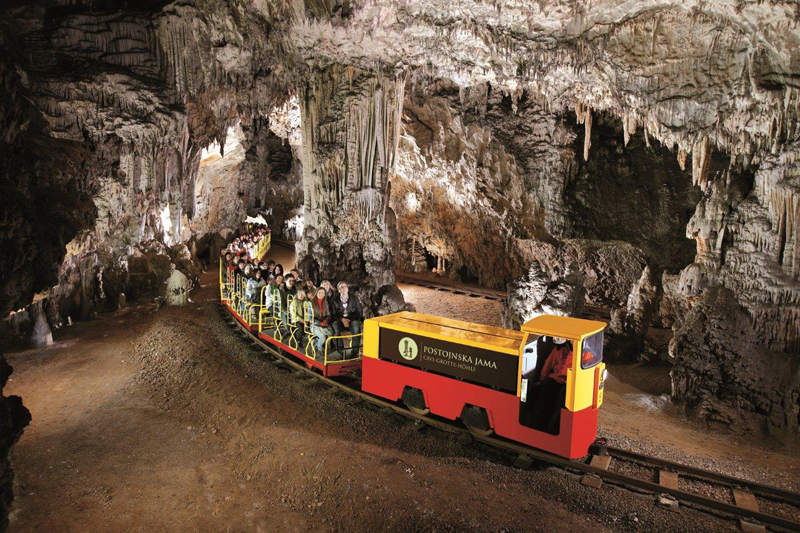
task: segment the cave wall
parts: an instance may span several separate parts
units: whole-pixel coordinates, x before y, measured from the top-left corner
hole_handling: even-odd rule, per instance
[[[445,259],[445,268],[449,274],[486,285],[501,288],[526,270],[515,239],[543,238],[546,234],[540,203],[548,201],[537,194],[536,188],[549,181],[549,176],[565,173],[570,160],[565,153],[574,136],[559,124],[559,119],[534,101],[518,102],[512,111],[511,97],[487,84],[462,90],[451,81],[438,79],[430,83],[410,81],[403,109],[404,121],[390,203],[397,216],[400,245],[398,254],[400,268],[410,271],[430,268],[418,260],[423,252]],[[412,250],[416,252],[417,259],[412,260]]]
[[[525,92],[514,97],[487,84],[464,89],[445,79],[426,84],[410,82],[404,107],[404,123],[390,203],[397,214],[399,239],[398,267],[410,271],[430,270],[430,256],[445,258],[446,272],[439,274],[504,289],[509,286],[511,295],[504,312],[504,323],[513,328],[542,312],[577,315],[585,303],[609,309],[612,315],[609,355],[631,359],[640,351],[659,297],[661,270],[669,266],[675,273],[694,258],[694,242],[685,236],[687,224],[701,195],[692,185],[690,175],[681,169],[673,153],[655,141],[647,141],[641,132],[626,135],[619,120],[599,114],[593,129],[593,156],[584,161],[584,125],[576,125],[575,114],[547,110],[546,104]]]
[[[30,302],[35,292],[52,287],[62,315],[90,316],[93,311],[115,307],[120,292],[159,293],[161,281],[172,262],[191,275],[198,273],[187,245],[205,238],[221,226],[235,227],[240,209],[254,206],[257,193],[243,194],[230,216],[222,214],[210,224],[195,220],[198,207],[203,210],[203,182],[197,195],[201,151],[214,141],[224,146],[229,126],[265,113],[287,96],[284,82],[273,75],[276,42],[264,39],[286,6],[261,6],[243,11],[238,3],[207,2],[199,6],[150,2],[130,9],[107,2],[59,6],[44,2],[31,2],[16,8],[3,8],[3,101],[3,117],[7,134],[2,142],[4,184],[16,197],[4,195],[3,217],[11,222],[3,240],[15,254],[3,259],[3,311],[20,308]],[[255,168],[244,181],[256,182],[264,173]],[[229,185],[233,190],[248,188],[233,181]],[[199,218],[210,217],[206,209]]]

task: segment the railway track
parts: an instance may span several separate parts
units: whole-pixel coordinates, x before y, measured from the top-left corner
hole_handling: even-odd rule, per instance
[[[466,435],[508,455],[517,467],[526,468],[537,462],[582,475],[582,482],[587,485],[598,487],[604,482],[646,492],[658,496],[660,504],[677,510],[681,504],[708,511],[721,516],[739,519],[743,531],[765,531],[767,527],[779,531],[800,531],[800,522],[796,521],[786,512],[777,515],[762,511],[760,503],[772,502],[793,508],[800,514],[800,494],[690,466],[609,446],[606,453],[591,456],[583,461],[570,460],[494,436],[478,436],[453,421],[414,413],[402,405],[387,401],[363,392],[358,388],[359,381],[355,377],[345,382],[324,377],[292,357],[253,335],[228,313],[223,306],[219,305],[220,314],[229,325],[233,325],[246,341],[261,349],[274,364],[323,383],[333,390],[339,390],[351,396],[354,403],[367,402],[388,412],[399,414],[417,424],[422,424],[459,435]],[[716,499],[687,489],[693,483],[712,485],[723,492],[729,491],[729,498]],[[633,476],[619,471],[616,467],[632,463],[651,475]]]

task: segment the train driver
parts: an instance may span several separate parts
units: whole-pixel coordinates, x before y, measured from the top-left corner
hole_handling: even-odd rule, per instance
[[[564,338],[553,337],[554,347],[544,364],[539,379],[533,386],[532,397],[534,401],[533,406],[533,427],[552,434],[558,434],[560,421],[560,410],[565,405],[567,371],[572,365],[572,344]]]

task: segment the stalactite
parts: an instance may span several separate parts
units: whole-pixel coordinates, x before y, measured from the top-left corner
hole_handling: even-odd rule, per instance
[[[585,132],[584,145],[583,156],[585,161],[588,161],[589,154],[589,150],[591,145],[591,140],[592,118],[591,109],[587,107],[585,114]]]
[[[687,151],[680,147],[678,149],[677,155],[677,159],[679,166],[682,171],[686,168]]]
[[[706,186],[705,174],[707,169],[709,160],[708,156],[709,146],[709,140],[707,136],[704,136],[702,140],[694,145],[692,156],[692,178],[694,186],[699,186],[704,190]]]
[[[629,142],[630,138],[630,133],[628,129],[628,120],[627,115],[623,115],[622,120],[623,130],[623,134],[624,146],[627,146]]]

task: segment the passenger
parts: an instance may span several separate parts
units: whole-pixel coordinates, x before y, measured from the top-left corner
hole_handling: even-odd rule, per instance
[[[309,280],[305,280],[305,282],[304,289],[307,291],[311,291],[312,293],[316,292],[316,288],[312,280],[308,279]]]
[[[567,370],[571,368],[573,355],[571,343],[564,338],[554,337],[553,341],[555,346],[545,362],[538,381],[533,385],[532,396],[533,402],[533,427],[556,435],[559,431],[561,408],[565,405]]]
[[[275,266],[275,261],[273,260],[269,260],[267,264],[267,269],[269,273],[269,274],[274,276]]]
[[[318,357],[324,357],[325,341],[333,332],[329,324],[331,319],[330,310],[325,289],[320,287],[317,291],[312,303],[314,311],[314,324],[312,327],[312,331],[317,338],[315,347]]]
[[[295,329],[292,334],[297,346],[302,346],[301,342],[305,331],[305,323],[303,307],[306,295],[303,290],[297,292],[296,298],[292,300],[289,309],[289,315],[290,325]]]
[[[283,268],[281,264],[276,264],[275,266],[274,273],[276,277],[279,275],[283,275],[284,273]]]
[[[279,289],[281,297],[281,318],[283,324],[287,324],[288,301],[288,297],[292,295],[293,299],[297,292],[294,276],[287,274],[282,285],[279,286]]]
[[[246,262],[242,259],[240,259],[236,262],[237,266],[233,272],[234,276],[234,280],[240,276],[244,276]]]
[[[264,300],[262,303],[265,309],[271,313],[273,309],[272,292],[274,285],[274,280],[266,280],[266,290],[264,290]]]
[[[283,276],[278,276],[270,281],[270,285],[269,290],[271,293],[276,287],[279,291],[283,283]],[[272,307],[280,303],[278,299],[271,302],[270,312],[274,312]]]
[[[321,283],[320,287],[325,289],[326,293],[326,297],[330,300],[335,294],[335,292],[329,280],[323,280]]]
[[[334,335],[338,336],[343,334],[348,329],[352,335],[359,335],[362,331],[362,324],[363,314],[361,305],[357,296],[353,295],[349,295],[349,288],[346,282],[341,281],[337,284],[338,294],[333,297],[330,304],[330,308],[333,322],[333,327]],[[354,337],[352,345],[352,355],[357,354],[360,347],[361,337]],[[337,348],[340,352],[344,352],[344,344],[341,338],[337,341]]]
[[[303,284],[303,282],[299,272],[297,269],[293,269],[289,271],[294,277],[295,278],[295,282],[298,286]]]
[[[260,270],[255,270],[252,277],[247,282],[245,295],[247,300],[252,303],[257,303],[260,298],[261,290],[266,284],[262,277],[262,274]]]

